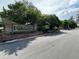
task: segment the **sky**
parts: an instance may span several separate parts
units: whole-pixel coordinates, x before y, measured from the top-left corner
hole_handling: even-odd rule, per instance
[[[74,16],[79,12],[77,12],[79,9],[79,0],[26,0],[30,2],[31,2],[44,14],[55,14],[61,19],[67,19],[71,17],[72,16],[76,17]],[[0,0],[0,10],[1,12],[3,5],[7,10],[7,5],[11,3],[15,3],[13,2],[18,1],[20,0]]]

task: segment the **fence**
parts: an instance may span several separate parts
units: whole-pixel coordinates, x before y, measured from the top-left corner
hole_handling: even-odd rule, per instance
[[[35,31],[35,26],[31,25],[18,25],[12,24],[14,25],[5,25],[5,32],[6,34],[15,33],[26,33],[30,32]]]

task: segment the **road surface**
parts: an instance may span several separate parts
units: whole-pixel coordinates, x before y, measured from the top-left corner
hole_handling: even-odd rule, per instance
[[[79,59],[79,29],[74,29],[76,30],[66,31],[61,32],[63,33],[57,34],[49,35],[38,37],[31,39],[20,41],[6,44],[0,45],[0,59]]]

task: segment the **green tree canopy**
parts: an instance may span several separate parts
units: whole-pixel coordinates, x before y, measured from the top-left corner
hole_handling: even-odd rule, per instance
[[[42,27],[46,25],[48,25],[50,29],[54,29],[55,27],[59,27],[61,23],[59,19],[56,15],[42,15],[41,19],[38,24],[41,28]]]
[[[8,6],[8,10],[6,10],[3,6],[3,12],[0,13],[2,17],[7,19],[10,20],[11,20],[17,23],[21,24],[25,24],[26,22],[30,22],[32,24],[36,23],[39,17],[40,14],[41,16],[41,13],[37,8],[32,6],[33,5],[26,4],[30,6],[26,6],[24,3],[20,2],[15,2],[15,4],[9,4]]]
[[[73,28],[77,27],[77,25],[75,21],[71,19],[67,20],[65,20],[61,21],[62,24],[60,25],[66,29],[69,28]]]

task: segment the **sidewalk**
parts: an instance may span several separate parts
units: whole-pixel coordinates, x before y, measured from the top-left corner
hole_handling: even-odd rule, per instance
[[[22,39],[22,37],[20,38],[16,38],[12,40],[9,40],[5,42],[0,42],[0,46],[1,45],[9,43],[16,42],[29,39],[35,38],[43,36],[54,36],[64,34],[71,32],[71,29],[70,31],[68,30],[60,30],[60,32],[48,33],[42,34],[44,33],[35,33],[37,34],[32,33],[31,36],[26,36],[24,35]]]
[[[16,41],[16,39],[19,40],[25,38],[32,37],[44,34],[41,32],[33,32],[33,33],[21,34],[17,34],[9,35],[1,33],[0,34],[0,44],[1,42],[12,41]]]
[[[0,42],[0,45],[11,43],[21,41],[34,38],[39,37],[43,35],[46,35],[44,34],[38,34],[40,35],[31,36],[29,37],[16,39],[8,41],[2,42]]]

